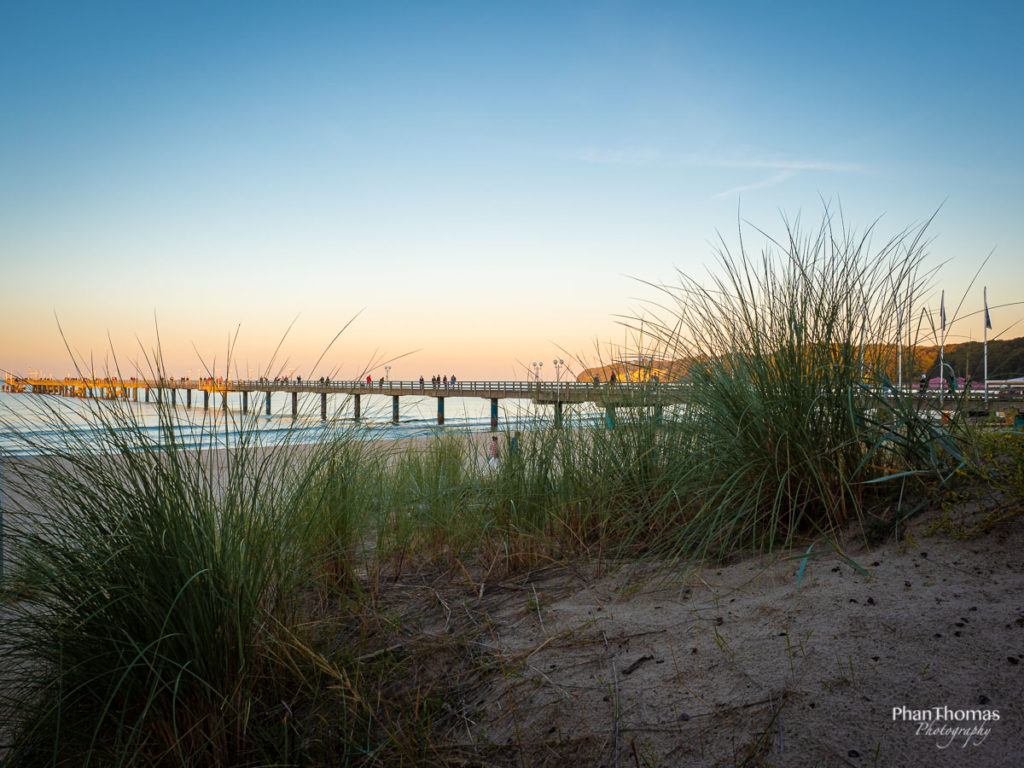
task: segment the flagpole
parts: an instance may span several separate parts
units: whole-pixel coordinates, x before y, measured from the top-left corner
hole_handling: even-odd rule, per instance
[[[987,302],[987,287],[983,288],[984,312],[984,328],[983,359],[984,393],[986,408],[989,403],[988,368],[987,341],[987,332],[991,325]]]
[[[944,345],[946,318],[944,304],[944,289],[941,294],[940,311],[940,399],[940,410],[944,404],[945,380],[944,357]]]
[[[897,367],[898,391],[902,393],[902,309],[897,309],[898,334],[897,339]]]

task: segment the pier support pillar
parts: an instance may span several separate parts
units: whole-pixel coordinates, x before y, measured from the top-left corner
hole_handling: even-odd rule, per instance
[[[320,401],[321,421],[326,421],[327,417],[327,393],[323,392],[320,396]]]
[[[209,409],[209,400],[210,394],[208,390],[203,390],[203,407],[205,411]]]
[[[172,407],[176,406],[176,400],[177,394],[176,396],[177,390],[173,388],[170,390],[171,396],[171,403]]]
[[[361,397],[358,393],[353,395],[354,409],[354,420],[359,421],[361,417]]]
[[[663,420],[663,414],[664,406],[660,403],[654,406],[654,420],[656,424],[660,425]]]
[[[133,390],[133,400],[138,403],[138,387],[134,387]]]
[[[291,405],[292,417],[293,419],[297,418],[298,404],[298,392],[294,390],[291,394]]]
[[[267,390],[265,400],[265,415],[269,417],[271,414],[271,392]]]
[[[191,409],[192,403],[192,389],[186,389],[186,407]]]
[[[144,400],[147,404],[148,403],[150,402],[150,388],[146,386],[145,391]]]
[[[243,390],[242,395],[242,412],[247,414],[248,410],[248,391]]]
[[[444,424],[444,397],[437,397],[437,422],[439,426]]]
[[[392,421],[395,425],[399,423],[399,395],[392,395]]]
[[[490,429],[493,431],[498,429],[498,406],[499,398],[490,398]]]
[[[610,405],[605,407],[605,417],[607,428],[610,430],[614,429],[615,425],[615,407]]]
[[[563,425],[563,405],[561,401],[556,401],[554,404],[554,427],[559,430]]]

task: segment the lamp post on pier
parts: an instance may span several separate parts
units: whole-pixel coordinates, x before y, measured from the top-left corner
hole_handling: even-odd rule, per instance
[[[564,360],[560,359],[555,359],[552,361],[556,371],[556,383],[560,383],[560,376],[561,370],[564,365]]]
[[[389,384],[390,382],[390,371],[392,367],[391,365],[385,365],[386,376],[386,380]]]
[[[540,372],[544,362],[531,362],[534,372],[534,378],[535,382],[539,382],[540,378]]]

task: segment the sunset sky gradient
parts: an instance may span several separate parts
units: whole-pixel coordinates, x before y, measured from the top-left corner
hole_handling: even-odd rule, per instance
[[[462,378],[521,378],[533,360],[592,360],[625,337],[618,320],[652,296],[641,281],[672,281],[675,269],[699,273],[710,265],[718,231],[733,244],[738,216],[776,233],[783,214],[816,223],[827,200],[859,229],[879,218],[880,237],[935,216],[930,262],[947,262],[934,286],[958,301],[983,259],[992,254],[963,311],[979,310],[983,284],[993,307],[1024,301],[1024,59],[1020,42],[1024,5],[1013,3],[476,3],[106,3],[1,3],[0,14],[0,368],[62,375],[72,370],[57,322],[74,350],[101,366],[110,340],[127,367],[159,339],[173,374],[224,362],[235,329],[238,371],[263,370],[291,323],[276,365],[306,375],[355,376],[370,362],[395,357],[393,379],[456,373]],[[1021,307],[993,308],[994,335],[1024,336]],[[981,339],[983,321],[978,316],[957,326],[953,340]],[[315,371],[312,367],[335,334],[359,314]]]

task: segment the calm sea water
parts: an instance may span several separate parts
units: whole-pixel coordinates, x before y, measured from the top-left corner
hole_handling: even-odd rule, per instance
[[[320,398],[314,393],[299,395],[299,417],[291,417],[291,397],[281,393],[272,398],[272,414],[265,416],[263,396],[251,397],[249,414],[241,413],[241,393],[229,393],[227,416],[220,407],[220,397],[214,399],[208,412],[202,409],[202,395],[193,391],[193,408],[185,408],[185,390],[177,390],[176,430],[181,447],[231,445],[243,423],[257,429],[264,445],[282,442],[308,443],[323,439],[338,429],[356,429],[363,439],[416,437],[448,432],[490,432],[490,401],[482,398],[445,398],[445,426],[436,424],[437,403],[433,397],[404,396],[400,400],[400,423],[392,424],[391,397],[362,394],[362,419],[355,423],[351,399],[342,395],[328,396],[328,421],[320,420]],[[101,447],[103,437],[92,411],[98,408],[129,409],[145,433],[155,441],[163,441],[156,404],[130,402],[92,401],[54,396],[0,393],[0,455],[27,455],[66,444],[69,440]],[[499,431],[522,429],[553,423],[553,412],[550,406],[538,406],[527,400],[505,399],[499,401]],[[575,406],[565,410],[566,424],[597,423],[601,417],[593,406]]]

